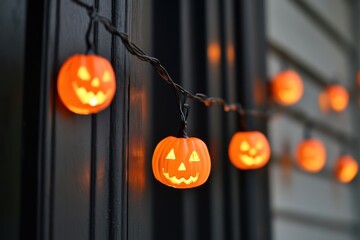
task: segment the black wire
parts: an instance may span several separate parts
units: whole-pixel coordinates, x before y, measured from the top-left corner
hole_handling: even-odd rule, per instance
[[[171,77],[165,68],[158,59],[147,55],[136,45],[130,41],[127,34],[119,31],[111,24],[111,20],[103,16],[99,15],[93,7],[83,2],[76,0],[70,0],[73,2],[87,10],[92,22],[95,21],[102,23],[107,31],[114,35],[118,36],[121,40],[128,52],[135,56],[139,59],[146,62],[150,63],[163,80],[170,84],[176,93],[180,112],[182,120],[186,122],[185,117],[183,110],[183,104],[181,103],[180,94],[186,97],[191,99],[202,103],[206,106],[210,106],[214,104],[222,106],[224,111],[234,111],[241,115],[250,115],[256,117],[262,117],[267,118],[271,116],[272,114],[268,112],[253,110],[248,110],[244,109],[240,103],[227,103],[224,99],[217,97],[209,97],[204,94],[200,93],[193,94],[184,88],[180,85],[173,81]],[[91,41],[89,46],[91,47]]]
[[[91,41],[92,34],[91,34],[93,27],[93,21],[94,23],[93,19],[90,19],[90,20],[86,34],[86,54],[93,53],[94,51],[94,45],[92,39]]]

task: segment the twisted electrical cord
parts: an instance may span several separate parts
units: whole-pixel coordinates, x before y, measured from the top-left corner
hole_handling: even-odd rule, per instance
[[[257,117],[262,117],[267,118],[272,115],[271,113],[262,111],[244,109],[240,103],[228,103],[223,99],[219,97],[208,97],[207,95],[200,93],[193,94],[184,88],[180,85],[173,81],[171,77],[165,68],[158,59],[147,55],[136,45],[130,41],[127,34],[119,31],[111,24],[111,20],[99,14],[96,9],[92,6],[78,0],[70,0],[73,2],[82,7],[86,9],[90,18],[89,28],[88,28],[86,36],[87,52],[93,48],[92,43],[90,39],[90,32],[94,22],[98,22],[102,23],[107,31],[114,35],[118,36],[121,40],[125,47],[128,51],[130,53],[142,61],[150,63],[163,80],[170,84],[176,93],[178,103],[182,121],[186,121],[187,117],[183,110],[183,104],[181,104],[180,94],[184,95],[185,98],[189,98],[202,103],[206,106],[217,105],[223,106],[223,110],[226,112],[230,111],[234,111],[241,115],[249,115]]]

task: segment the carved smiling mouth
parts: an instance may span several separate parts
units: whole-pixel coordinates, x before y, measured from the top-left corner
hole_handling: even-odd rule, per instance
[[[182,183],[187,184],[187,185],[197,181],[199,176],[199,173],[197,173],[195,177],[191,176],[187,179],[183,178],[184,177],[180,178],[180,179],[175,176],[171,177],[170,178],[169,173],[166,173],[163,167],[162,172],[163,170],[163,175],[174,184],[176,184],[178,185]]]
[[[95,95],[95,93],[91,91],[87,91],[85,87],[79,87],[74,81],[73,86],[73,88],[78,98],[83,104],[87,104],[91,106],[94,106],[102,104],[105,102],[108,96],[108,93],[103,93],[102,91],[98,91]]]
[[[261,162],[264,158],[264,156],[263,155],[254,157],[249,156],[245,155],[241,155],[243,156],[240,156],[241,161],[245,164],[249,166],[250,166],[261,163]]]

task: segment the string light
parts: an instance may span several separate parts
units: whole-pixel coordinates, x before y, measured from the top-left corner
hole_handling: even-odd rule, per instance
[[[174,90],[187,98],[203,103],[205,106],[218,105],[222,106],[224,111],[234,111],[241,115],[248,115],[256,117],[267,117],[271,116],[271,113],[261,111],[244,109],[240,103],[228,103],[223,99],[219,97],[209,97],[201,93],[197,93],[193,94],[175,82],[173,80],[165,68],[157,58],[146,55],[138,46],[130,41],[127,34],[119,31],[111,24],[111,20],[101,15],[99,15],[95,8],[92,6],[77,0],[72,0],[73,2],[86,9],[91,20],[90,22],[98,22],[104,25],[105,29],[112,34],[119,37],[124,45],[128,52],[142,61],[147,62],[153,66],[155,70],[164,81],[171,85]],[[92,46],[91,42],[87,39],[88,48]],[[219,56],[218,50],[211,50],[217,53],[213,55]],[[89,32],[88,29],[87,36]]]
[[[75,3],[87,10],[90,20],[89,26],[86,35],[87,52],[91,52],[94,48],[91,39],[91,30],[94,22],[99,22],[112,34],[119,37],[129,53],[141,60],[150,63],[155,69],[159,76],[171,86],[175,93],[181,120],[181,124],[177,139],[174,137],[168,137],[162,140],[157,146],[153,155],[153,171],[155,178],[165,185],[177,188],[190,188],[198,186],[204,183],[207,179],[210,173],[211,164],[209,154],[206,146],[201,139],[188,137],[186,131],[189,107],[186,103],[187,98],[197,101],[208,107],[214,105],[218,105],[222,106],[225,112],[234,111],[243,116],[248,115],[259,117],[270,117],[271,113],[254,110],[250,110],[244,109],[240,103],[227,103],[224,99],[217,97],[209,97],[204,94],[200,93],[193,94],[172,80],[171,76],[167,72],[158,59],[147,55],[138,47],[134,43],[130,42],[127,34],[119,31],[112,25],[110,20],[98,14],[94,7],[82,2],[75,0],[71,0]],[[212,62],[218,62],[221,57],[221,53],[220,46],[215,43],[209,46],[208,53]],[[268,156],[266,160],[263,165],[268,161]]]
[[[243,116],[248,116],[269,118],[275,114],[268,111],[260,111],[252,109],[246,109],[239,103],[229,103],[223,99],[218,97],[209,97],[201,93],[191,93],[180,85],[173,81],[171,77],[165,68],[158,59],[147,55],[135,44],[130,41],[127,34],[119,31],[111,24],[111,20],[105,17],[100,15],[94,7],[78,0],[70,0],[87,10],[90,20],[89,26],[86,34],[87,54],[94,51],[94,47],[91,40],[91,32],[94,22],[98,22],[102,24],[108,32],[120,38],[128,52],[142,61],[147,62],[153,66],[158,75],[172,87],[175,93],[181,120],[181,125],[177,137],[168,137],[162,140],[155,149],[153,156],[153,172],[156,179],[166,185],[177,188],[189,188],[198,186],[204,183],[207,179],[210,173],[211,164],[209,154],[205,144],[201,139],[188,137],[186,131],[189,107],[186,103],[186,99],[190,99],[201,103],[208,107],[215,105],[220,105],[225,112],[233,111]],[[262,133],[255,131],[253,132],[239,132],[234,134],[229,145],[229,157],[232,163],[237,167],[241,169],[255,169],[264,166],[269,161],[270,155],[270,146],[268,141]],[[275,101],[286,106],[296,103],[301,97],[303,93],[303,86],[301,78],[295,71],[287,71],[278,75],[284,74],[288,76],[285,80],[279,81],[275,78],[272,84],[272,93]],[[326,159],[326,153],[325,148],[319,140],[311,139],[307,139],[299,145],[298,152],[298,162],[301,167],[309,171],[314,172],[321,170],[325,163]],[[211,62],[216,63],[220,61],[222,53],[220,47],[215,44],[210,44],[208,50],[208,55]],[[101,73],[93,73],[82,71],[82,65],[77,68],[77,77],[87,75],[94,76],[98,79],[93,85],[100,86],[99,77]],[[316,154],[319,161],[314,165],[314,161],[303,160],[309,152],[313,152],[314,148],[321,152]],[[97,99],[91,99],[85,103],[91,106],[101,102]],[[227,50],[227,58],[234,59],[233,48]],[[80,114],[95,113],[98,111],[89,112],[73,111]],[[59,88],[59,94],[65,105],[61,91]],[[314,157],[307,156],[309,160]],[[99,107],[102,109],[108,105]],[[187,146],[191,142],[191,147]]]

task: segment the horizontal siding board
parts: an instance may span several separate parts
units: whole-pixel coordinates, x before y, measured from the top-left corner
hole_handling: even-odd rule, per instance
[[[271,168],[271,176],[273,207],[273,211],[290,211],[326,219],[330,219],[337,221],[356,223],[358,219],[357,213],[353,211],[354,206],[352,200],[352,191],[355,189],[348,185],[340,184],[329,178],[320,178],[315,175],[308,174],[301,171],[291,171],[289,175],[284,175],[286,170],[280,165],[273,165]]]
[[[291,53],[295,54],[302,60],[307,62],[328,79],[336,78],[345,82],[349,79],[348,64],[349,64],[346,53],[340,48],[329,40],[327,36],[323,33],[293,5],[290,1],[282,0],[270,0],[267,5],[268,7],[267,21],[268,25],[268,39],[282,46]]]
[[[293,0],[292,2],[294,6],[296,6],[300,12],[302,12],[304,16],[312,22],[319,30],[321,32],[325,34],[329,40],[340,48],[346,53],[350,55],[356,51],[355,46],[346,39],[344,37],[329,21],[322,16],[322,11],[315,9],[309,4],[303,0]],[[349,18],[345,16],[344,20],[349,20]],[[339,14],[336,19],[341,16],[344,17],[343,15]],[[327,9],[331,12],[330,8]],[[349,28],[351,25],[346,26]],[[328,4],[322,4],[325,6]],[[337,5],[333,6],[334,7]]]
[[[288,219],[276,218],[272,220],[273,222],[274,235],[276,240],[302,240],[306,239],[327,240],[353,240],[352,235],[346,232],[341,232],[331,229],[326,231],[322,228],[315,225],[300,225],[298,222],[290,221]]]
[[[275,218],[279,218],[296,223],[301,227],[314,226],[325,231],[331,230],[330,231],[342,232],[347,234],[352,232],[355,230],[358,223],[353,221],[338,219],[320,217],[313,214],[298,212],[291,210],[277,210],[272,213]]]
[[[319,16],[325,21],[349,44],[355,44],[355,39],[353,38],[353,34],[351,26],[351,18],[349,17],[351,14],[351,1],[347,0],[343,1],[335,0],[319,0],[315,1],[311,0],[302,0],[299,2],[304,2],[315,11],[316,11]],[[300,0],[294,0],[295,2]]]

